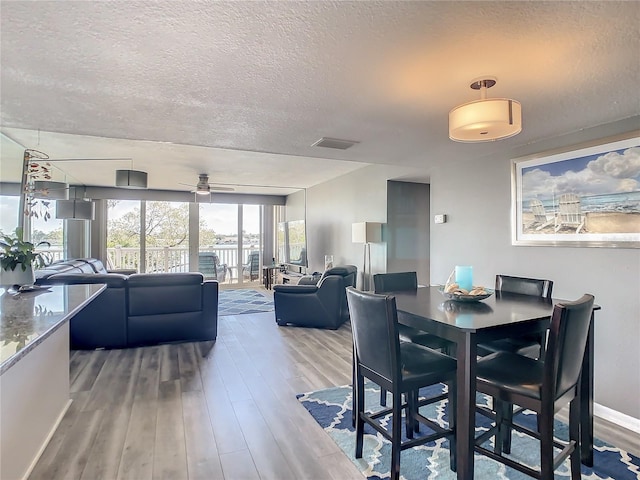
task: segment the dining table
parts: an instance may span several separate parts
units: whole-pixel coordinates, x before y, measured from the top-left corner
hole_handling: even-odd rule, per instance
[[[554,304],[563,301],[527,295],[499,292],[481,301],[459,301],[447,299],[444,295],[442,286],[429,286],[408,291],[388,292],[395,296],[398,315],[398,322],[446,339],[454,343],[457,362],[456,448],[458,480],[472,480],[474,476],[477,347],[479,343],[495,340],[545,332],[549,326]],[[593,466],[593,398],[594,314],[592,314],[578,391],[580,407],[581,462],[588,466]],[[594,305],[594,312],[601,308]]]

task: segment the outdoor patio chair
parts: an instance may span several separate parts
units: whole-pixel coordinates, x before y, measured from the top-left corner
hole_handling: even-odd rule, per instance
[[[260,277],[259,252],[251,252],[248,257],[248,260],[246,264],[243,264],[243,277],[253,281]]]

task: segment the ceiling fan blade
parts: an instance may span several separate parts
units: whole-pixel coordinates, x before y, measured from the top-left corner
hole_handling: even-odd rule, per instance
[[[196,187],[197,185],[192,184],[188,184],[180,182],[177,183],[180,185],[182,185],[192,187]]]
[[[235,191],[235,189],[230,187],[212,186],[210,188],[211,191]]]
[[[133,159],[129,157],[127,158],[123,157],[119,158],[115,157],[113,158],[50,158],[42,161],[49,162],[53,162],[76,161],[129,161]]]

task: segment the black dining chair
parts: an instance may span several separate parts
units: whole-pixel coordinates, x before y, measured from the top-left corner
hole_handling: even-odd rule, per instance
[[[391,442],[391,478],[398,480],[400,475],[400,454],[402,450],[427,443],[442,437],[449,437],[451,469],[455,470],[455,389],[456,361],[446,355],[410,342],[399,342],[395,297],[359,291],[352,287],[347,287],[347,297],[353,334],[355,374],[353,381],[356,388],[353,408],[356,413],[356,439],[355,458],[362,458],[365,422]],[[444,428],[420,414],[413,401],[420,388],[437,384],[445,381],[448,386],[449,429]],[[365,377],[393,394],[392,406],[374,413],[365,410],[364,385]],[[423,423],[433,430],[432,434],[413,438],[413,422]],[[406,432],[408,440],[402,441],[402,410],[408,418]],[[391,427],[389,431],[380,420],[391,414]],[[432,401],[438,401],[443,397],[439,394]],[[402,402],[402,394],[406,395],[407,403]]]
[[[418,286],[417,274],[414,270],[409,272],[402,272],[378,274],[374,274],[373,279],[375,293],[387,293],[397,291],[405,291],[416,290]],[[398,330],[400,341],[405,342],[410,342],[440,351],[445,354],[449,355],[454,347],[453,343],[415,328],[399,323]],[[386,390],[381,388],[381,405],[386,406]]]
[[[485,356],[496,352],[507,351],[522,354],[533,358],[537,358],[543,355],[546,341],[545,335],[534,334],[515,338],[502,339],[484,343],[478,344],[477,349],[478,356]],[[495,281],[495,290],[497,295],[504,293],[534,296],[548,299],[550,302],[553,288],[553,281],[544,279],[536,279],[503,275],[497,274]]]
[[[499,352],[480,359],[477,366],[477,391],[494,397],[495,426],[476,440],[476,451],[535,478],[549,480],[554,479],[554,471],[566,458],[570,457],[572,480],[580,480],[580,414],[579,381],[588,335],[594,302],[593,295],[585,294],[578,301],[558,303],[554,306],[544,359],[537,360],[511,352]],[[502,454],[505,437],[510,435],[513,429],[540,439],[540,471],[536,470]],[[503,414],[514,403],[537,413],[539,433],[507,420]],[[569,441],[565,443],[554,438],[554,415],[569,402]],[[491,437],[496,436],[493,451],[480,446]],[[554,458],[554,447],[562,450]]]

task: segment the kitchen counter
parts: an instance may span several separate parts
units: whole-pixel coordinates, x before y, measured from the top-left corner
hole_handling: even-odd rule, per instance
[[[106,287],[102,284],[88,285],[58,285],[33,291],[18,293],[11,289],[0,287],[0,418],[0,478],[15,479],[26,479],[65,413],[70,403],[69,394],[69,320]]]

